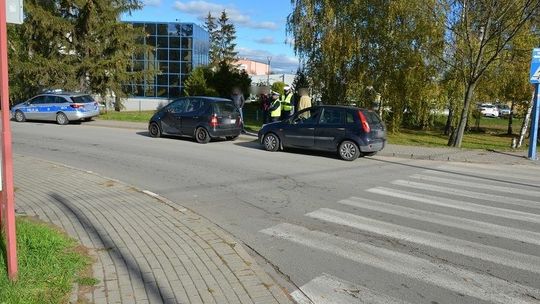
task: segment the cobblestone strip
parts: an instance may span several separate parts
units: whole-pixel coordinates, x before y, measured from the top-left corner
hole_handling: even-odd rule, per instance
[[[102,177],[95,174],[33,158],[15,155],[15,178],[17,211],[52,223],[60,227],[90,249],[96,261],[92,268],[94,277],[100,281],[89,294],[83,295],[84,299],[78,299],[75,293],[70,301],[85,300],[92,303],[290,303],[288,296],[254,261],[238,242],[221,229],[198,215],[163,198],[151,196],[120,182]]]

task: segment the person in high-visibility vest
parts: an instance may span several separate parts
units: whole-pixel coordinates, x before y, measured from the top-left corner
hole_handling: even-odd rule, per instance
[[[274,122],[279,121],[281,117],[282,111],[282,107],[281,102],[279,99],[279,94],[275,92],[274,91],[271,95],[271,99],[270,106],[268,110],[270,113],[271,121]]]
[[[292,103],[293,95],[294,95],[290,86],[285,86],[284,89],[284,94],[280,99],[282,107],[281,116],[282,120],[289,118],[294,112],[294,107]]]

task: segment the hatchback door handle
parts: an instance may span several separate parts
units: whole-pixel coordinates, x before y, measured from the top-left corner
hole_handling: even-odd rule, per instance
[[[316,128],[308,128],[308,130],[314,130]]]
[[[346,130],[344,129],[346,128],[337,128],[337,130],[342,131]]]

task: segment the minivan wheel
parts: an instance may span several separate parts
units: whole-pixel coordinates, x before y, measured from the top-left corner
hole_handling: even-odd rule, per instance
[[[26,119],[24,113],[19,110],[17,110],[14,115],[15,121],[20,122],[24,122]]]
[[[161,130],[159,126],[156,122],[151,122],[149,126],[149,133],[151,137],[157,138],[161,137]]]
[[[67,117],[64,113],[60,112],[61,113],[57,113],[56,118],[56,122],[60,125],[65,125],[69,123],[69,119]]]
[[[198,143],[205,144],[209,142],[211,138],[208,132],[205,128],[201,127],[200,127],[196,129],[195,134],[195,138]]]
[[[263,141],[264,146],[267,151],[275,152],[279,150],[280,143],[279,139],[276,135],[272,133],[269,133],[265,135]]]
[[[339,156],[344,160],[348,161],[352,161],[358,158],[360,154],[360,152],[358,146],[354,142],[347,140],[342,142],[339,146]]]

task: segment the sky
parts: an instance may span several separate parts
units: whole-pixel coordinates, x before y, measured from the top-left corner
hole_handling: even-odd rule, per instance
[[[209,11],[215,16],[219,16],[224,9],[228,13],[231,22],[235,25],[237,33],[237,45],[238,57],[247,58],[261,62],[267,63],[269,56],[273,73],[295,73],[298,66],[298,60],[291,45],[292,37],[286,34],[286,19],[292,8],[290,0],[210,0],[206,1],[202,0],[181,1],[175,0],[142,0],[146,3],[143,9],[121,17],[125,21],[182,22],[192,22],[202,26]]]

